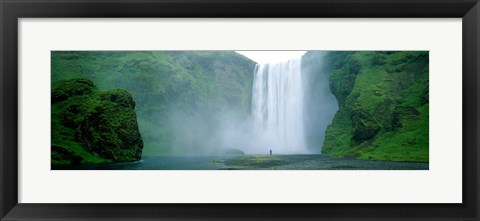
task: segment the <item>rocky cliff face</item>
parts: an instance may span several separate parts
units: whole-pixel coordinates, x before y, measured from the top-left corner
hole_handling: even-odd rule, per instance
[[[53,51],[52,58],[52,81],[79,77],[91,80],[102,90],[109,90],[117,88],[123,88],[131,93],[136,103],[136,111],[138,118],[139,128],[145,143],[144,156],[153,155],[196,153],[204,153],[208,149],[216,148],[221,145],[211,139],[217,133],[223,132],[228,125],[222,125],[228,121],[232,125],[243,122],[250,114],[251,94],[255,63],[239,54],[231,51],[59,51]]]
[[[362,51],[358,52],[329,52],[324,56],[325,68],[331,73],[330,80],[330,89],[337,99],[339,107],[331,125],[327,128],[322,153],[337,157],[354,157],[362,159],[369,159],[403,161],[415,161],[428,162],[429,158],[428,134],[429,98],[428,86],[429,66],[429,52],[416,51],[394,52],[375,52]]]
[[[118,162],[140,160],[143,147],[143,141],[138,128],[136,115],[134,110],[135,103],[130,93],[122,89],[103,91],[98,90],[91,80],[83,79],[72,79],[55,81],[52,85],[52,153],[52,167],[88,163]]]

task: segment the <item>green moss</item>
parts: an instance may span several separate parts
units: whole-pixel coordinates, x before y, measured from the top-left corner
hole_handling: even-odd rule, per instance
[[[429,111],[428,104],[419,109],[418,115],[409,113],[400,117],[402,123],[396,130],[390,131],[379,137],[372,143],[372,147],[362,155],[361,159],[374,159],[400,161],[410,161],[429,162],[429,145],[428,109]]]
[[[206,128],[212,128],[216,123],[219,113],[227,113],[231,110],[242,113],[244,118],[250,113],[251,93],[255,63],[239,54],[232,51],[70,51],[53,51],[51,54],[52,82],[63,79],[84,78],[92,81],[102,90],[110,90],[118,88],[122,88],[131,93],[136,104],[135,108],[138,119],[139,128],[145,142],[144,155],[164,155],[172,152],[171,148],[175,142],[184,142],[185,138],[176,141],[172,134],[177,130],[187,130],[189,126],[170,121],[177,116],[172,116],[174,112],[194,119],[201,119]],[[199,138],[209,136],[208,131],[204,130],[204,134],[198,134]]]
[[[324,144],[322,149],[322,153],[332,156],[337,157],[342,157],[346,156],[348,152],[352,149],[351,144],[353,133],[353,129],[351,126],[351,121],[348,113],[340,109],[335,115],[331,125],[328,126],[326,131]]]
[[[140,160],[143,146],[142,139],[138,130],[134,109],[135,103],[132,97],[127,91],[119,89],[108,91],[100,91],[89,81],[85,79],[72,79],[55,82],[52,86],[52,91],[66,91],[70,93],[56,93],[69,95],[59,100],[52,100],[52,166],[54,167],[78,164],[103,163],[117,161],[125,161]],[[89,90],[77,90],[83,85],[90,85]]]
[[[52,118],[51,141],[52,145],[51,156],[51,160],[52,167],[80,164],[101,163],[107,163],[112,161],[101,157],[93,153],[89,152],[83,147],[81,143],[75,141],[74,136],[75,131],[69,128],[65,127],[59,122],[60,118],[58,115],[58,108],[52,108]],[[66,151],[69,154],[65,154]],[[78,161],[78,156],[80,158]]]
[[[63,80],[57,81],[52,84],[52,90],[51,95],[52,103],[54,103],[65,100],[71,97],[75,96],[79,96],[92,93],[95,89],[96,91],[96,86],[90,81],[85,79],[77,78],[79,79],[67,80]]]
[[[402,52],[351,52],[347,55],[342,51],[343,57],[331,67],[331,90],[338,100],[339,106],[339,111],[331,125],[327,129],[323,150],[325,154],[337,157],[351,156],[366,159],[428,162],[428,72],[428,52],[412,51]],[[339,59],[338,52],[331,52],[327,55],[327,59]],[[353,63],[357,72],[353,72],[351,67]]]

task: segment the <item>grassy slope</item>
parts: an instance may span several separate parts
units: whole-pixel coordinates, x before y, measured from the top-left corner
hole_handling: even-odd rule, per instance
[[[326,58],[330,65],[329,68],[332,73],[330,86],[339,103],[340,108],[334,118],[333,122],[327,129],[323,150],[325,154],[337,157],[351,156],[363,159],[428,162],[429,158],[428,135],[428,116],[429,112],[428,97],[428,52],[330,52]]]
[[[53,166],[62,165],[66,165],[82,163],[97,163],[112,162],[110,160],[103,158],[86,150],[84,146],[79,141],[74,139],[76,130],[78,126],[79,122],[83,120],[83,115],[77,114],[78,113],[73,114],[74,110],[83,109],[89,106],[85,101],[95,98],[98,91],[94,85],[89,82],[84,82],[80,81],[77,83],[73,80],[71,81],[58,81],[52,84],[51,128],[51,147],[52,145],[51,157]]]
[[[211,51],[195,52],[165,52],[157,51],[135,52],[52,52],[52,81],[80,77],[90,79],[101,89],[123,88],[131,92],[137,104],[136,109],[140,130],[145,143],[144,155],[157,155],[168,154],[174,138],[171,133],[180,126],[171,124],[173,110],[180,110],[184,112],[183,116],[190,116],[196,119],[202,119],[206,122],[214,122],[216,113],[226,109],[238,110],[244,114],[248,114],[250,108],[252,75],[255,64],[246,58],[234,52]]]
[[[68,128],[63,126],[58,118],[52,118],[52,146],[66,147],[77,155],[83,159],[80,163],[86,164],[93,163],[107,163],[112,161],[101,157],[85,150],[85,148],[78,142],[73,139],[75,132],[75,130]],[[62,154],[56,151],[52,151],[51,162],[52,165],[68,165],[72,163],[70,159],[66,159]],[[60,112],[59,107],[52,107],[52,116],[56,115]]]

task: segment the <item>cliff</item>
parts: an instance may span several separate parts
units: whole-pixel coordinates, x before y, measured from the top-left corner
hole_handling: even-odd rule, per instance
[[[134,110],[135,104],[130,93],[122,89],[118,89],[106,91],[101,91],[89,80],[79,78],[55,81],[52,85],[52,93],[51,97],[52,107],[51,115],[52,119],[52,147],[51,151],[52,167],[80,164],[133,161],[141,158],[143,146],[143,141],[138,128],[136,115]]]
[[[116,88],[122,88],[130,92],[136,102],[136,111],[140,131],[145,142],[144,155],[193,154],[200,154],[212,151],[219,145],[211,138],[225,129],[225,122],[231,122],[232,125],[241,123],[250,115],[251,93],[255,63],[243,56],[232,51],[57,51],[53,51],[51,55],[52,69],[52,81],[79,77],[91,80],[102,90],[108,90]]]
[[[428,80],[429,72],[429,53],[424,51],[384,52],[357,51],[359,52],[329,52],[324,56],[325,68],[331,73],[330,80],[330,89],[338,101],[339,109],[335,115],[332,124],[327,128],[323,148],[323,153],[335,157],[354,157],[362,159],[390,160],[395,161],[411,161],[428,162],[429,158],[428,134],[429,104]]]

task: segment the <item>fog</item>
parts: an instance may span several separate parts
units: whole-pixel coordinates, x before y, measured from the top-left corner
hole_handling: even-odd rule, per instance
[[[291,59],[280,63],[258,64],[253,75],[252,89],[250,110],[246,111],[233,108],[221,108],[210,112],[200,111],[183,110],[172,106],[166,113],[167,123],[171,128],[170,134],[171,138],[171,155],[222,155],[242,152],[246,154],[268,154],[270,149],[275,154],[316,154],[321,153],[326,128],[331,122],[338,109],[337,101],[329,88],[329,79],[330,75],[322,62],[323,52],[309,52],[300,59]]]
[[[234,150],[239,150],[245,153],[253,153],[255,150],[251,148],[251,138],[253,135],[250,129],[252,120],[250,116],[245,116],[232,110],[221,110],[214,116],[196,115],[192,116],[178,111],[172,111],[170,121],[173,128],[172,133],[173,140],[171,151],[173,155],[223,155],[228,154]]]
[[[330,125],[335,114],[339,109],[337,101],[335,97],[330,90],[329,81],[331,73],[327,70],[326,66],[323,62],[323,58],[327,52],[319,51],[313,51],[302,57],[302,79],[304,83],[305,92],[304,101],[304,119],[305,137],[309,151],[313,153],[321,153],[322,148],[325,136],[325,132],[328,125]]]

